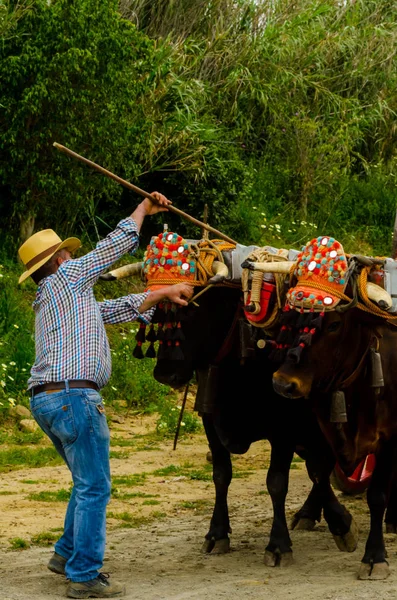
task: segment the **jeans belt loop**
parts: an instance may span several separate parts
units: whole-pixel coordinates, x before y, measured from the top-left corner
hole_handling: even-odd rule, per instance
[[[70,390],[69,385],[69,381],[67,380],[65,380],[65,389],[66,393],[69,393]]]

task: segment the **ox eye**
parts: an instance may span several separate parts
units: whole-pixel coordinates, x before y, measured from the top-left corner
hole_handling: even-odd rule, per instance
[[[342,324],[338,321],[336,321],[332,323],[327,327],[327,331],[330,332],[335,332],[340,328],[340,324]]]

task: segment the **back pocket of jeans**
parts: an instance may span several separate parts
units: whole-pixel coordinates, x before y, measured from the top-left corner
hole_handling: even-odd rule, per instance
[[[69,403],[63,405],[52,410],[39,414],[38,417],[46,423],[50,430],[61,442],[64,447],[76,440],[77,434],[72,407]]]

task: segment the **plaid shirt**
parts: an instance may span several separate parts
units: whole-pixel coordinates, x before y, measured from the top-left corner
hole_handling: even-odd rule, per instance
[[[92,380],[101,388],[108,382],[111,374],[111,355],[104,324],[120,323],[140,319],[147,323],[151,320],[155,307],[141,314],[137,310],[149,293],[133,294],[113,300],[97,302],[92,289],[101,274],[126,253],[136,251],[139,242],[138,233],[135,221],[129,217],[118,224],[115,230],[97,244],[96,249],[80,258],[66,261],[60,265],[56,273],[45,278],[40,282],[33,305],[35,313],[35,329],[36,357],[28,384],[28,389],[44,383],[76,379]]]

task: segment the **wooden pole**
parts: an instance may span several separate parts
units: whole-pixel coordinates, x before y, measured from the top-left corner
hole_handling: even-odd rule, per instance
[[[149,198],[153,203],[157,203],[157,200],[149,193],[116,175],[106,169],[84,157],[78,154],[66,147],[54,142],[53,145],[60,151],[74,158],[95,169],[104,175],[112,179],[127,188],[141,195],[141,196]],[[237,243],[231,238],[209,225],[198,220],[177,208],[171,204],[167,207],[169,211],[174,213],[190,221],[198,226],[207,230],[218,236],[220,238],[233,244]]]
[[[208,222],[208,204],[205,204],[204,209],[203,217],[203,221],[206,225]],[[208,240],[208,231],[204,229],[202,231],[202,238]]]
[[[392,249],[391,256],[395,261],[397,258],[397,210],[396,212],[394,226],[393,232],[392,245]]]

